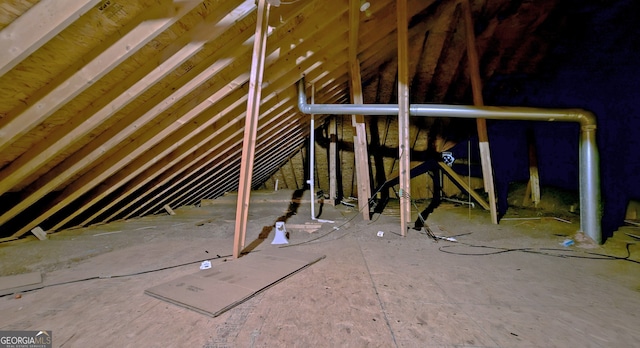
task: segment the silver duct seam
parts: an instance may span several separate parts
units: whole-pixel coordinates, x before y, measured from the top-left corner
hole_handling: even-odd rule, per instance
[[[427,104],[412,104],[410,108],[410,116],[466,118],[472,119],[481,118],[499,120],[512,120],[577,122],[581,125],[579,148],[579,163],[580,229],[598,244],[602,244],[601,218],[599,209],[601,196],[599,170],[599,157],[596,142],[596,119],[594,113],[581,109],[550,109],[523,107],[507,107],[485,106],[481,107],[461,105]],[[340,114],[375,115],[398,115],[398,104],[307,104],[304,79],[298,82],[298,107],[301,112],[307,114],[315,114],[336,115]]]

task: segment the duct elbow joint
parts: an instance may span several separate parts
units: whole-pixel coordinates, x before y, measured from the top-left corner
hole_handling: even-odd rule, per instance
[[[301,112],[305,114],[311,114],[311,109],[310,105],[307,104],[307,100],[305,88],[305,81],[303,76],[299,81],[298,84],[298,107],[300,111]]]
[[[581,109],[577,109],[579,110],[576,110],[576,117],[581,126],[581,129],[585,131],[591,130],[595,130],[597,127],[596,117],[595,114],[589,111]]]

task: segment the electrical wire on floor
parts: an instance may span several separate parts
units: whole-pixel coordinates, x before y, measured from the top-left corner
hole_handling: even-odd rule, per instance
[[[431,238],[435,241],[437,242],[438,240],[437,236],[434,234],[428,226],[425,220],[415,202],[411,197],[409,193],[403,192],[403,197],[409,200],[414,207],[418,213],[418,216],[422,223],[424,229],[427,236]],[[400,197],[398,193],[395,189],[396,188],[392,188],[397,197]]]
[[[640,264],[640,261],[630,259],[631,256],[630,245],[637,245],[634,243],[626,243],[626,248],[627,255],[623,257],[579,250],[556,248],[509,248],[480,245],[478,245],[457,241],[453,244],[440,246],[439,251],[449,254],[465,256],[486,256],[512,252],[520,252],[563,258],[572,258],[596,260],[614,260],[626,261],[638,264]],[[460,246],[460,245],[472,248],[486,249],[491,251],[480,253],[469,253],[446,250]],[[582,253],[588,255],[579,255],[576,253]],[[553,253],[555,252],[562,252],[560,253]]]
[[[211,257],[204,259],[196,261],[192,261],[185,263],[174,265],[148,270],[132,273],[118,275],[106,276],[96,276],[79,279],[68,281],[44,285],[39,287],[23,291],[21,293],[29,292],[42,289],[51,287],[76,283],[99,279],[111,279],[129,277],[171,269],[189,265],[203,263],[201,262],[233,257],[233,255],[216,255],[216,257],[211,258]],[[6,294],[4,295],[0,295],[0,297],[8,296],[13,294]]]
[[[627,256],[621,257],[611,255],[577,250],[556,248],[510,248],[496,247],[481,245],[476,245],[445,237],[435,235],[428,227],[423,217],[418,213],[419,218],[422,220],[426,234],[436,242],[440,239],[447,240],[454,243],[454,244],[440,246],[438,250],[445,253],[457,255],[470,256],[486,256],[512,252],[522,252],[564,258],[574,258],[598,260],[620,260],[640,264],[640,261],[630,259],[631,254],[630,249],[630,245],[635,245],[635,243],[626,243]],[[347,220],[326,233],[309,240],[297,243],[279,246],[283,248],[308,244],[323,238],[333,233],[349,223],[359,215],[363,211],[364,207],[362,207]],[[446,250],[444,250],[462,245],[473,248],[479,248],[492,250],[491,252],[481,253],[464,253]],[[375,196],[390,180],[389,180],[378,189],[367,202],[368,206],[372,203]],[[408,193],[403,193],[404,197],[410,199],[415,208],[420,211]],[[574,253],[582,252],[590,256],[571,254],[566,253]],[[391,187],[398,198],[400,198],[400,194],[396,191],[394,187]],[[550,252],[559,252],[565,252],[562,254],[555,254]],[[335,239],[344,238],[348,233]],[[464,235],[470,234],[466,232]]]
[[[332,230],[329,231],[312,239],[297,243],[292,244],[288,244],[280,246],[280,248],[284,248],[308,244],[323,238],[339,230],[343,227],[348,224],[358,216],[361,214],[365,207],[369,207],[374,201],[374,197],[392,180],[387,180],[384,184],[379,187],[371,196],[367,202],[367,205],[362,207],[347,220],[341,224],[337,226],[332,227]],[[335,239],[343,238],[346,234],[342,236]]]

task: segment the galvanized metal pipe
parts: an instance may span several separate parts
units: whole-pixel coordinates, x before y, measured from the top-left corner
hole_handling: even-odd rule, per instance
[[[600,245],[602,241],[600,208],[600,197],[599,158],[595,135],[596,127],[596,119],[594,113],[581,109],[550,109],[523,107],[470,106],[464,105],[424,104],[415,104],[410,106],[410,116],[466,118],[472,119],[481,118],[499,120],[522,120],[556,122],[578,122],[581,127],[579,149],[579,163],[580,183],[579,187],[580,201],[581,230]],[[298,106],[300,111],[306,114],[319,114],[336,115],[340,114],[379,115],[398,115],[398,104],[308,104],[305,89],[304,78],[298,82]]]

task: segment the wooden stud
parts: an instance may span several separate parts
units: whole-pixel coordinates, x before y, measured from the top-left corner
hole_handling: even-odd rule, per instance
[[[363,115],[352,115],[352,124],[354,128],[353,140],[354,144],[354,155],[358,192],[358,205],[364,220],[370,220],[369,201],[371,194],[368,153],[367,148],[367,136],[364,119]],[[353,104],[363,104],[362,85],[361,79],[360,64],[358,59],[359,43],[360,9],[360,1],[356,0],[350,0],[349,13],[349,46],[348,50],[351,99]]]
[[[535,207],[537,207],[540,201],[541,197],[540,184],[538,167],[537,160],[537,156],[535,142],[532,131],[529,137],[529,167],[530,179],[528,185],[528,190],[530,190],[531,195],[531,199]],[[525,198],[529,196],[526,194]]]
[[[467,184],[467,182],[450,167],[442,162],[439,162],[440,167],[447,176],[464,190],[482,207],[486,210],[490,210],[490,206],[479,194],[475,192],[475,190]]]
[[[352,125],[354,128],[353,143],[354,141],[354,155],[358,192],[358,203],[359,209],[362,214],[364,220],[370,220],[369,201],[371,194],[368,153],[367,148],[367,136],[364,119],[363,115],[352,115]],[[363,104],[363,100],[359,62],[356,58],[355,61],[350,63],[351,87],[352,102],[355,104]]]
[[[251,72],[244,137],[243,145],[242,160],[240,170],[240,180],[237,205],[234,237],[233,258],[239,258],[244,247],[245,243],[253,166],[254,162],[259,113],[260,108],[262,85],[262,81],[264,70],[266,49],[268,16],[270,5],[264,0],[258,0],[258,19],[254,41],[254,48],[251,68]]]
[[[483,106],[482,87],[477,51],[475,43],[475,37],[470,6],[468,0],[463,0],[462,3],[465,20],[465,25],[467,41],[467,53],[469,60],[469,65],[471,80],[474,103],[477,106]],[[490,151],[485,119],[477,119],[477,126],[479,141],[481,161],[483,174],[485,191],[488,192],[492,223],[496,224],[498,223],[496,206],[496,202]]]
[[[407,228],[407,224],[411,219],[410,156],[409,132],[410,128],[409,111],[409,101],[408,50],[408,24],[406,0],[397,0],[397,20],[398,42],[398,99],[399,111],[398,120],[399,142],[399,181],[401,232],[402,237],[406,235]]]

